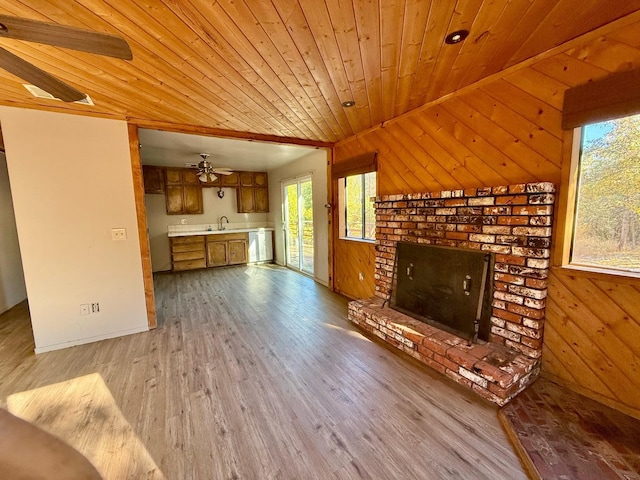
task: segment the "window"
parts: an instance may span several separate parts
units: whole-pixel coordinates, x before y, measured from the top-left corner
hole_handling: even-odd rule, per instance
[[[640,273],[640,114],[585,126],[577,130],[581,132],[581,141],[579,157],[573,236],[570,260],[571,265],[596,267]]]
[[[367,173],[352,175],[339,179],[340,235],[341,238],[368,240],[375,241],[375,215],[374,202],[376,194],[376,171]]]

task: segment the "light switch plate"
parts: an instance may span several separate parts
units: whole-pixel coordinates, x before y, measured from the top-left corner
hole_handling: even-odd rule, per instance
[[[125,228],[112,228],[112,240],[126,240],[127,237]]]

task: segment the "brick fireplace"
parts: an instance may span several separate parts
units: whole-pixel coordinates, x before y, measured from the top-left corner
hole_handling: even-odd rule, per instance
[[[538,377],[546,302],[553,208],[555,188],[553,184],[544,182],[486,188],[385,196],[379,197],[376,202],[376,226],[375,297],[351,302],[349,306],[349,319],[364,329],[498,405],[503,405]],[[489,337],[487,342],[473,343],[391,309],[388,305],[393,279],[397,242],[419,243],[492,252],[495,256]]]

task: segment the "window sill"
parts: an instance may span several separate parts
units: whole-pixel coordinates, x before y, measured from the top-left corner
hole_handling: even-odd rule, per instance
[[[361,243],[371,244],[375,244],[375,240],[346,237],[339,237],[339,240],[356,242]]]
[[[640,283],[640,273],[627,271],[606,269],[606,268],[597,267],[582,265],[566,265],[562,266],[554,266],[550,269],[556,274],[566,276],[578,276],[592,278],[592,279],[618,283],[632,284],[636,285]]]

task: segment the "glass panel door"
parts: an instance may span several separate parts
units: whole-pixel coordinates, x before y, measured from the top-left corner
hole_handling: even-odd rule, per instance
[[[311,177],[302,178],[283,184],[283,205],[285,237],[286,265],[309,274],[313,274],[314,268],[314,244],[313,221],[312,190]]]
[[[285,237],[286,265],[299,270],[300,268],[300,246],[299,237],[300,239],[299,222],[298,187],[297,183],[284,185],[284,219]]]
[[[301,215],[300,217],[302,238],[301,239],[301,270],[312,275],[314,271],[314,247],[313,216],[312,193],[312,183],[310,178],[298,183]]]

